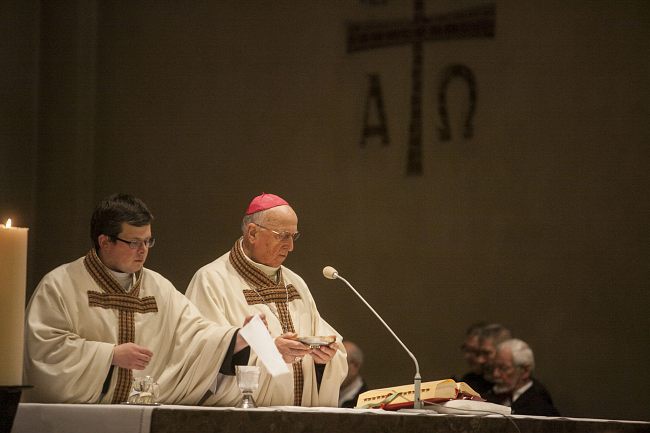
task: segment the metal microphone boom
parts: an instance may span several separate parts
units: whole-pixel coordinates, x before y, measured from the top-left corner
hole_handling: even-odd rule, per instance
[[[335,269],[330,266],[326,266],[323,270],[323,275],[329,279],[339,279],[345,283],[361,300],[375,315],[391,334],[399,343],[412,359],[415,365],[416,371],[414,378],[414,409],[422,409],[421,392],[421,378],[418,361],[413,354],[393,331],[389,326],[374,309],[350,283],[345,278],[341,277]]]

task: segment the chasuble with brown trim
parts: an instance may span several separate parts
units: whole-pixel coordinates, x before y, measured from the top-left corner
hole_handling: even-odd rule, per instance
[[[72,403],[115,403],[125,400],[130,390],[132,377],[150,375],[157,379],[160,386],[160,401],[169,404],[198,404],[214,381],[236,330],[234,326],[219,326],[203,318],[195,307],[161,275],[145,268],[136,275],[132,290],[125,292],[92,250],[86,257],[59,267],[46,275],[35,290],[26,312],[26,334],[25,382],[35,387],[25,393],[26,400],[31,402]],[[154,354],[146,370],[114,369],[109,381],[108,393],[102,395],[102,387],[110,369],[113,347],[124,342],[132,342],[150,349]]]
[[[246,316],[258,313],[265,313],[271,335],[275,337],[287,332],[296,332],[299,336],[320,335],[336,335],[339,342],[343,339],[320,315],[310,292],[302,278],[284,266],[278,268],[275,280],[266,275],[257,264],[246,257],[238,240],[231,251],[196,272],[185,294],[207,318],[221,324],[241,323]],[[340,349],[326,366],[319,386],[312,356],[305,356],[300,362],[287,365],[293,374],[271,377],[252,351],[249,364],[262,366],[260,385],[254,396],[259,406],[293,405],[337,407],[339,386],[348,372],[344,349]],[[221,376],[217,391],[205,404],[230,406],[236,403],[240,395],[234,378]]]

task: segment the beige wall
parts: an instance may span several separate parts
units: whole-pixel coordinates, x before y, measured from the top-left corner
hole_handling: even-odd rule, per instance
[[[648,419],[644,402],[649,377],[649,209],[649,8],[645,2],[497,2],[496,38],[425,43],[423,83],[423,176],[405,176],[409,119],[411,50],[408,46],[348,54],[345,48],[345,23],[351,21],[410,18],[411,2],[387,1],[385,6],[369,6],[364,2],[182,2],[31,2],[37,18],[16,9],[28,28],[13,30],[15,64],[27,64],[27,76],[39,76],[21,83],[12,103],[3,102],[3,112],[35,99],[39,102],[1,126],[19,131],[2,140],[11,157],[3,160],[0,181],[13,186],[10,192],[2,187],[0,220],[8,210],[24,213],[31,230],[30,280],[33,287],[46,270],[83,254],[88,247],[87,222],[95,201],[116,190],[137,194],[149,204],[157,219],[154,226],[158,242],[147,265],[167,275],[182,292],[196,269],[227,250],[237,237],[240,216],[251,197],[263,191],[281,194],[295,206],[303,235],[286,264],[306,278],[326,320],[366,351],[365,375],[373,388],[411,382],[412,363],[360,302],[341,284],[321,277],[322,266],[332,264],[365,295],[418,357],[424,381],[442,378],[465,371],[458,349],[465,327],[478,319],[506,323],[536,351],[539,378],[549,387],[562,414],[573,416]],[[456,125],[451,142],[439,141],[436,88],[443,68],[453,63],[467,64],[476,75],[478,92],[473,139],[464,141]],[[359,147],[368,73],[380,75],[391,143],[385,148],[375,139]],[[472,1],[425,1],[429,15],[481,3]],[[455,126],[464,107],[464,87],[450,87],[450,107]],[[5,93],[24,72],[16,67],[1,77]],[[16,180],[17,164],[33,175],[24,182]]]

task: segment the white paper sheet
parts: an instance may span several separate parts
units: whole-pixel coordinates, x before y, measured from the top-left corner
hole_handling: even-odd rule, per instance
[[[259,315],[256,315],[252,320],[240,329],[239,333],[250,346],[257,355],[269,373],[273,376],[284,374],[288,374],[289,370],[277,348],[271,336]]]

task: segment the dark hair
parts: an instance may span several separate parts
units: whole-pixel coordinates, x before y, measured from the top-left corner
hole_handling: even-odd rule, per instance
[[[473,324],[469,326],[466,332],[466,336],[469,336],[480,335],[483,329],[484,328],[488,325],[486,321],[482,321],[474,323]]]
[[[154,218],[144,202],[134,196],[126,194],[113,194],[100,202],[96,207],[91,218],[90,233],[94,247],[98,252],[99,248],[98,237],[103,234],[114,238],[118,236],[122,229],[122,223],[126,223],[138,227],[149,225]]]
[[[510,330],[506,327],[500,324],[492,323],[482,328],[481,333],[479,338],[483,341],[486,340],[493,340],[496,347],[499,344],[504,341],[512,338],[512,334]]]

